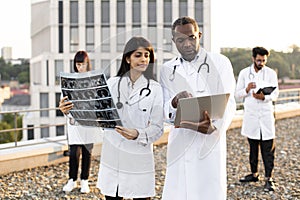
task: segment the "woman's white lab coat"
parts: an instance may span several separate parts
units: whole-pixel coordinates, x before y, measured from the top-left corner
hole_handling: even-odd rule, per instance
[[[163,88],[164,96],[164,109],[166,118],[173,116],[176,110],[172,107],[170,102],[177,93],[185,90],[190,92],[195,96],[205,96],[217,94],[230,93],[230,97],[224,114],[222,119],[212,120],[217,130],[210,135],[206,135],[189,129],[177,128],[172,127],[170,132],[168,144],[167,163],[166,177],[165,182],[162,199],[167,200],[188,200],[211,199],[215,200],[222,199],[226,199],[226,131],[232,121],[236,108],[234,97],[235,85],[235,81],[231,64],[226,57],[219,54],[212,54],[207,52],[202,48],[193,62],[187,62],[179,57],[165,63],[161,70],[161,84]],[[197,72],[198,68],[204,61],[206,54],[209,67],[209,71],[207,66],[202,67],[199,74]],[[173,76],[174,67],[176,64],[175,76]]]
[[[151,92],[147,97],[148,90],[145,89],[140,96],[141,90],[147,86],[148,80],[142,75],[132,87],[129,77],[124,75],[119,84],[120,77],[114,77],[107,80],[115,105],[118,101],[118,97],[120,97],[120,102],[124,105],[118,111],[124,127],[138,129],[139,135],[136,140],[128,140],[114,130],[113,129],[105,131],[104,135],[98,179],[97,187],[101,189],[102,194],[110,196],[115,196],[118,188],[118,195],[127,198],[135,198],[150,197],[155,195],[155,175],[153,151],[152,143],[158,139],[163,134],[163,102],[162,91],[160,83],[150,80],[149,88]],[[118,91],[118,83],[120,87]]]
[[[261,139],[261,135],[263,140],[275,139],[275,121],[273,113],[274,111],[272,101],[276,100],[279,94],[278,85],[278,81],[276,72],[272,69],[266,66],[257,72],[255,72],[254,65],[252,65],[240,71],[237,83],[236,92],[236,96],[239,98],[244,98],[244,115],[241,133],[245,136],[252,139]],[[251,93],[256,92],[259,88],[268,87],[269,85],[277,88],[269,95],[265,95],[265,101],[255,99]],[[246,91],[247,86],[251,82],[256,82],[256,88],[250,90],[247,94]]]

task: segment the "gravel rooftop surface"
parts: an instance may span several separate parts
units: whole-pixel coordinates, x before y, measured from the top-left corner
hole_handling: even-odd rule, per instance
[[[276,143],[274,177],[277,187],[275,192],[263,192],[264,181],[261,180],[255,183],[240,183],[239,179],[249,173],[250,169],[248,159],[249,152],[247,139],[240,135],[240,128],[227,131],[227,185],[228,189],[227,194],[227,199],[231,200],[244,199],[292,199],[300,199],[300,117],[294,118],[284,119],[276,122]],[[91,192],[88,194],[80,194],[80,187],[67,194],[62,191],[63,185],[67,182],[68,166],[67,162],[55,165],[40,167],[12,173],[0,176],[0,199],[104,199],[96,185],[99,166],[99,158],[94,157],[92,161],[90,176],[89,180]],[[152,200],[160,200],[164,182],[166,162],[166,145],[160,145],[154,147],[156,163],[156,188],[157,196]],[[261,157],[260,158],[259,172],[262,180],[264,177],[264,169]]]

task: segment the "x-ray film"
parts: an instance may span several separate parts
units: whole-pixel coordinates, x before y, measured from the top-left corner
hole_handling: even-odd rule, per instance
[[[73,117],[80,125],[87,126],[93,126],[107,128],[113,128],[117,125],[123,126],[115,105],[111,96],[111,94],[107,85],[105,74],[102,74],[100,71],[96,70],[83,73],[68,73],[62,72],[60,73],[61,81],[61,88],[63,96],[68,96],[68,101],[71,101],[75,106],[69,111]]]

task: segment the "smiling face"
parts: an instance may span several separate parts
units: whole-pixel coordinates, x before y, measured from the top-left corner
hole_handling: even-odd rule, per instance
[[[200,48],[200,42],[201,32],[198,31],[194,29],[194,27],[190,22],[189,24],[179,25],[175,27],[173,40],[178,50],[184,59],[188,61],[192,61],[194,59],[198,52]]]
[[[130,65],[130,70],[136,73],[141,73],[145,72],[149,64],[150,60],[150,52],[146,49],[142,47],[140,47],[129,56],[131,57],[127,57],[126,60]]]

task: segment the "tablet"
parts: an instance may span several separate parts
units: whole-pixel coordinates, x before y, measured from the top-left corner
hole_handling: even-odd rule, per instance
[[[261,88],[256,92],[258,94],[262,92],[263,92],[264,95],[269,95],[277,88],[275,87],[269,86],[271,87],[267,87]]]
[[[231,94],[227,93],[225,94],[221,94],[209,96],[196,97],[186,98],[179,99],[179,101],[176,113],[174,124],[175,126],[179,126],[181,121],[185,120],[186,121],[198,122],[202,120],[203,118],[203,113],[204,111],[208,111],[208,113],[211,119],[214,120],[222,118],[230,95]]]

